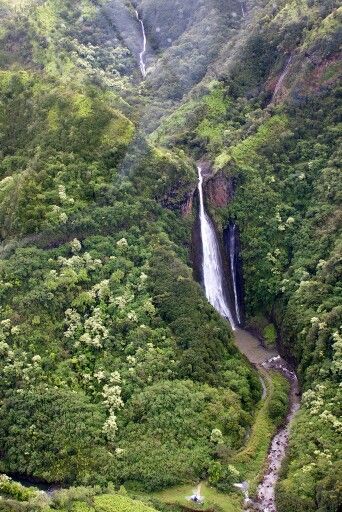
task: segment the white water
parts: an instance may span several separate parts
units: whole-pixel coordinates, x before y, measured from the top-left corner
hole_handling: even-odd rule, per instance
[[[278,431],[272,440],[267,461],[267,469],[262,480],[257,489],[256,498],[256,503],[263,512],[277,512],[275,492],[275,487],[278,480],[283,460],[284,460],[289,441],[290,425],[300,405],[299,398],[299,392],[298,381],[295,373],[287,367],[285,361],[278,355],[267,360],[261,365],[267,370],[277,370],[290,380],[291,385],[290,408],[283,426]]]
[[[228,319],[232,329],[236,329],[235,321],[227,303],[224,292],[222,264],[218,242],[214,228],[209,218],[205,212],[203,194],[203,183],[202,170],[198,166],[198,172],[199,182],[198,186],[200,203],[200,225],[203,255],[203,260],[202,265],[204,286],[207,299],[218,312],[222,316]]]
[[[290,56],[284,70],[279,78],[273,93],[272,101],[274,101],[278,95],[282,87],[284,81],[288,73],[290,64],[291,64],[292,58],[292,56]]]
[[[146,52],[147,42],[144,24],[142,19],[141,19],[137,10],[135,11],[137,19],[139,22],[141,26],[143,38],[143,48],[141,52],[139,54],[139,64],[142,75],[145,79],[146,75],[146,67],[144,59]]]
[[[290,409],[283,425],[272,439],[265,472],[262,480],[257,489],[256,498],[251,500],[248,491],[248,482],[233,484],[244,493],[244,509],[251,511],[250,507],[265,512],[277,512],[275,496],[275,487],[278,480],[282,464],[288,447],[290,424],[299,407],[299,394],[298,383],[295,373],[287,367],[285,362],[276,351],[270,351],[261,346],[259,341],[241,329],[237,329],[231,312],[224,294],[222,261],[220,255],[219,245],[213,225],[204,208],[202,169],[198,167],[200,211],[200,225],[203,253],[203,260],[202,267],[205,292],[208,300],[222,316],[228,319],[235,334],[236,341],[238,346],[251,362],[268,371],[273,370],[278,371],[288,378],[291,384]],[[236,246],[236,226],[232,224],[229,230],[229,243],[230,261],[235,300],[236,316],[239,320],[235,266]],[[263,388],[263,400],[266,396],[267,389],[262,378],[260,377]],[[250,343],[255,344],[255,349]],[[195,494],[190,499],[195,498]]]
[[[242,17],[245,18],[245,11],[243,3],[241,2],[240,4],[242,13]]]
[[[237,281],[235,260],[236,256],[236,226],[234,222],[229,228],[229,247],[230,261],[230,265],[234,295],[235,303],[235,308],[236,316],[239,326],[241,323],[241,318],[239,305],[239,301],[237,289]]]
[[[248,491],[249,485],[247,481],[243,481],[245,482],[238,483],[234,483],[233,486],[239,489],[240,489],[244,496],[244,502],[246,506],[251,500],[249,498],[249,493]]]

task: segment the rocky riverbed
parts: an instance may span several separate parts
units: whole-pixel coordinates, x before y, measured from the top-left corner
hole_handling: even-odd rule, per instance
[[[282,463],[285,457],[288,446],[289,436],[290,424],[299,407],[300,403],[298,381],[295,373],[283,359],[279,355],[275,349],[266,349],[259,340],[246,331],[239,329],[234,333],[236,343],[241,352],[258,368],[266,370],[274,370],[284,375],[289,381],[291,385],[290,407],[283,426],[278,431],[272,440],[268,455],[266,469],[262,480],[257,489],[256,495],[254,499],[245,498],[245,507],[250,511],[255,510],[265,512],[276,512],[275,489]]]

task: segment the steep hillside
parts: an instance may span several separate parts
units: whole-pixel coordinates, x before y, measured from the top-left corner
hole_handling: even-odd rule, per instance
[[[234,218],[240,228],[245,284],[245,301],[250,327],[267,336],[273,322],[277,328],[278,343],[283,353],[297,365],[303,390],[303,407],[293,428],[289,457],[278,490],[278,507],[280,511],[307,510],[337,510],[341,501],[341,491],[337,483],[340,478],[340,447],[337,441],[341,427],[339,419],[341,355],[341,293],[340,286],[341,218],[340,145],[338,125],[341,112],[340,74],[341,14],[340,2],[289,1],[266,7],[240,51],[240,58],[211,88],[209,94],[202,99],[185,103],[152,137],[166,145],[191,148],[195,156],[206,154],[215,162],[215,170],[233,179],[236,190],[234,200],[227,207],[213,212],[219,225],[225,228],[229,219]]]
[[[341,203],[339,126],[341,110],[341,9],[339,0],[213,0],[207,1],[129,0],[0,0],[0,410],[0,471],[19,479],[62,486],[78,485],[48,498],[0,477],[0,509],[23,512],[50,510],[79,512],[179,510],[156,499],[134,502],[126,495],[125,486],[133,496],[206,479],[226,495],[219,495],[213,510],[235,510],[240,499],[234,484],[252,475],[253,486],[260,478],[270,439],[286,413],[288,385],[279,375],[266,377],[267,401],[263,400],[259,375],[237,349],[229,325],[216,312],[193,277],[191,235],[197,224],[196,161],[202,159],[215,177],[205,188],[211,213],[224,246],[223,232],[233,220],[238,226],[244,281],[244,299],[247,327],[269,345],[276,343],[282,355],[297,369],[303,404],[292,427],[289,451],[277,489],[277,512],[337,512],[341,505],[340,387],[341,369]],[[144,23],[147,39],[145,81],[138,67],[143,35],[135,10]]]
[[[139,47],[139,27],[135,22],[133,10],[120,1],[113,2],[84,0],[77,3],[66,1],[46,1],[32,0],[16,1],[7,0],[0,3],[4,19],[2,26],[2,62],[7,67],[15,67],[19,65],[45,71],[49,75],[67,81],[90,81],[98,85],[103,84],[120,90],[131,81],[132,75],[138,76],[134,57]],[[129,25],[130,31],[124,32],[123,27]]]
[[[62,484],[126,484],[139,489],[154,490],[205,476],[218,448],[210,433],[218,429],[227,448],[242,446],[262,390],[256,374],[234,347],[230,330],[205,299],[199,285],[193,281],[189,265],[190,221],[182,219],[179,210],[183,198],[195,183],[195,168],[183,151],[163,149],[147,142],[139,127],[146,97],[141,93],[136,40],[139,29],[133,6],[125,2],[64,2],[50,1],[2,2],[0,94],[1,152],[0,212],[1,226],[1,400],[1,470],[17,477]]]
[[[239,0],[217,1],[192,0],[186,3],[169,0],[143,0],[138,4],[143,17],[146,21],[146,29],[150,45],[150,55],[151,67],[147,77],[147,86],[152,88],[153,94],[163,98],[175,100],[180,99],[205,76],[208,67],[216,58],[222,45],[236,34],[241,26],[242,16],[241,4]]]

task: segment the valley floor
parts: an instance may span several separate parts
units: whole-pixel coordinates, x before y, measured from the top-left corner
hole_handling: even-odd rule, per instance
[[[298,402],[298,391],[294,374],[290,375],[290,371],[275,349],[266,349],[258,339],[243,329],[237,329],[235,333],[235,342],[239,349],[259,371],[265,391],[264,395],[258,407],[253,425],[245,446],[234,455],[231,462],[240,472],[248,483],[249,494],[256,497],[255,506],[264,506],[265,487],[269,486],[269,476],[276,463],[274,451],[269,447],[281,437],[283,452],[280,460],[278,454],[278,465],[273,480],[272,496],[274,501],[274,490],[280,465],[284,457],[289,437],[284,438],[284,430],[287,434],[288,421],[292,420],[292,416],[285,419],[285,426],[278,429],[270,418],[269,413],[270,404],[274,397],[280,390],[288,392],[291,383],[292,392],[290,397],[289,410],[296,410]],[[200,494],[204,499],[204,507],[218,506],[224,512],[240,512],[243,508],[241,493],[234,492],[227,494],[219,492],[206,482],[201,482],[198,487],[196,483],[174,487],[153,494],[154,497],[167,504],[179,504],[193,510],[198,510],[199,506],[190,502],[189,498],[200,487]],[[274,505],[270,505],[269,512],[275,510]]]

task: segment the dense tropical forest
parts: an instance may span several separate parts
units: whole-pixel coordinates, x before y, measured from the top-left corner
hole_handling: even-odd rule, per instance
[[[0,0],[0,510],[20,512],[176,512],[194,510],[242,512],[244,495],[235,485],[248,480],[252,497],[264,475],[270,440],[285,421],[289,405],[289,381],[278,372],[261,373],[238,349],[231,328],[206,299],[201,280],[196,230],[198,226],[197,161],[206,162],[210,176],[205,186],[206,204],[222,246],[227,228],[233,221],[238,227],[245,328],[270,350],[277,350],[297,373],[302,406],[291,424],[289,443],[275,490],[277,512],[337,512],[342,505],[341,376],[342,369],[341,236],[341,69],[342,9],[338,0],[21,0]],[[206,499],[202,506],[184,499],[200,483]],[[146,52],[142,55],[142,19],[147,41]],[[141,76],[139,57],[145,59],[147,75]],[[252,500],[248,510],[262,510]]]

